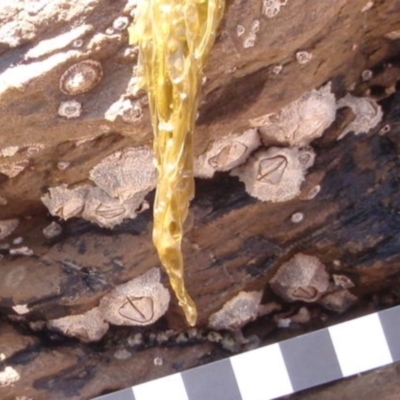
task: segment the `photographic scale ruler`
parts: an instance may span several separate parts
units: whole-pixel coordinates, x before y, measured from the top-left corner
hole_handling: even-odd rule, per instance
[[[96,398],[95,400],[267,400],[274,399],[309,388],[344,378],[399,361],[400,361],[400,305],[392,308],[355,319],[277,343],[265,346],[205,365],[144,383]]]

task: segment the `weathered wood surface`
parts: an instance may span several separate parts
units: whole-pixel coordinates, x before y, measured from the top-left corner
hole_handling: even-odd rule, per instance
[[[330,274],[346,274],[356,286],[350,292],[359,298],[360,313],[375,306],[388,306],[400,300],[396,287],[400,280],[399,191],[399,135],[400,95],[395,93],[381,101],[385,120],[371,132],[356,136],[350,133],[338,142],[339,133],[353,117],[348,109],[339,110],[336,121],[322,136],[311,143],[317,155],[297,198],[283,203],[260,202],[249,196],[238,179],[221,172],[211,180],[196,180],[196,197],[192,204],[183,247],[185,259],[187,287],[199,307],[199,330],[189,340],[183,315],[174,298],[166,315],[149,328],[112,328],[98,344],[83,344],[46,329],[43,321],[89,310],[112,288],[160,265],[151,241],[151,209],[109,231],[80,220],[64,222],[62,237],[47,242],[41,231],[51,220],[39,198],[48,188],[62,183],[77,184],[87,181],[90,168],[118,149],[151,142],[150,127],[145,107],[140,122],[127,124],[119,116],[114,122],[104,121],[104,111],[125,92],[133,60],[123,55],[127,42],[126,34],[103,37],[97,44],[75,50],[59,48],[35,61],[25,55],[42,41],[66,31],[80,18],[92,27],[81,37],[90,44],[96,31],[104,31],[124,9],[126,1],[81,3],[65,11],[62,18],[55,17],[63,2],[53,1],[54,9],[32,15],[35,34],[14,47],[2,43],[0,62],[0,104],[1,148],[38,143],[45,146],[28,159],[28,167],[14,179],[1,175],[0,190],[9,203],[0,207],[0,218],[20,217],[20,226],[3,244],[10,244],[15,237],[24,236],[23,244],[35,250],[32,257],[10,256],[6,246],[0,249],[3,255],[0,267],[0,356],[0,398],[10,400],[22,395],[34,399],[85,399],[201,364],[252,346],[254,341],[244,346],[229,334],[223,333],[225,344],[215,344],[215,332],[209,336],[206,327],[209,316],[242,290],[264,290],[263,302],[280,301],[284,313],[294,314],[303,304],[288,305],[272,293],[268,282],[282,264],[299,252],[319,257]],[[367,1],[316,2],[305,0],[287,4],[275,18],[260,16],[261,2],[231,1],[207,71],[196,141],[196,154],[204,150],[211,139],[244,130],[251,119],[276,110],[310,90],[331,79],[337,98],[344,94],[353,82],[359,83],[354,90],[361,95],[371,85],[371,93],[380,95],[399,80],[396,57],[400,41],[383,38],[385,34],[400,29],[398,17],[399,1],[376,2],[371,9],[361,12]],[[98,87],[80,97],[85,111],[78,120],[64,120],[57,116],[58,103],[66,98],[58,89],[58,80],[63,71],[75,61],[90,57],[104,62],[105,77]],[[266,315],[245,328],[245,334],[261,344],[302,330],[277,332],[276,323]],[[56,54],[61,58],[55,67],[21,88],[12,80],[20,74],[19,67],[33,68],[37,62],[50,63]],[[379,82],[378,75],[369,83],[359,82],[360,71],[388,60],[393,64],[392,74]],[[254,47],[243,49],[243,38],[236,35],[236,26],[241,23],[248,31],[253,19],[260,19],[260,30]],[[304,330],[330,323],[338,317],[316,305],[310,305],[311,318]],[[311,63],[300,65],[295,61],[295,51],[304,49],[314,53]],[[17,315],[12,306],[29,304],[29,314]],[[170,331],[171,338],[162,345],[152,336]],[[7,381],[7,366],[20,375],[18,379]],[[22,160],[23,152],[14,157],[3,157],[4,164]],[[299,224],[292,223],[291,216],[297,212],[305,214]],[[72,166],[64,170],[56,169],[58,161],[68,161]],[[277,64],[283,64],[282,72],[276,76],[270,69]],[[322,190],[309,200],[309,193],[318,184]],[[91,141],[79,145],[73,140],[90,137]],[[143,340],[136,343],[133,336],[143,332]],[[125,361],[117,350],[130,351]],[[22,11],[16,10],[19,19],[28,18]],[[384,134],[378,134],[386,124],[391,129]]]

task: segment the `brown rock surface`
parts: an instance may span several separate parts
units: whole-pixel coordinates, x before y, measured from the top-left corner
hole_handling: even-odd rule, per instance
[[[398,303],[399,263],[399,125],[400,98],[396,90],[400,44],[394,32],[399,31],[400,1],[288,1],[272,19],[263,14],[262,0],[230,0],[216,43],[207,66],[195,138],[196,156],[203,153],[214,139],[247,131],[259,117],[278,112],[284,106],[330,81],[337,100],[351,90],[353,95],[368,95],[380,101],[384,119],[367,134],[347,134],[341,141],[336,139],[357,118],[347,107],[337,110],[335,123],[310,144],[317,157],[305,176],[298,196],[288,201],[275,203],[258,201],[247,194],[242,183],[227,172],[214,174],[213,179],[196,179],[196,197],[192,203],[183,246],[187,286],[200,311],[198,330],[187,330],[183,315],[173,296],[167,313],[150,327],[112,327],[99,343],[84,344],[48,329],[47,321],[71,315],[82,314],[98,306],[103,297],[122,284],[160,265],[151,241],[153,192],[149,193],[139,215],[108,230],[77,217],[65,222],[51,217],[40,199],[51,188],[65,184],[72,188],[91,184],[90,171],[109,155],[130,147],[151,145],[151,129],[145,93],[136,93],[132,71],[138,52],[129,42],[121,15],[131,20],[135,1],[84,0],[79,2],[6,0],[0,6],[0,220],[20,219],[17,228],[0,242],[0,356],[0,371],[10,373],[0,384],[0,399],[13,400],[19,395],[35,399],[85,399],[221,358],[253,346],[236,340],[233,334],[206,330],[209,317],[240,292],[263,291],[262,306],[277,300],[284,310],[274,319],[264,315],[244,328],[244,334],[262,345],[346,318],[315,304],[306,304],[311,318],[305,325],[294,321],[290,329],[278,331],[275,322],[295,315],[305,303],[286,304],[272,293],[268,283],[279,267],[299,253],[318,258],[330,276],[329,294],[344,290],[336,285],[331,275],[344,275],[355,285],[347,290],[358,299],[355,315]],[[88,91],[71,96],[60,89],[60,79],[68,68],[86,59],[101,63],[102,75]],[[70,118],[58,115],[60,103],[72,100],[81,103],[81,114]],[[53,238],[42,233],[52,220],[62,226],[62,233]],[[144,304],[151,316],[151,302],[143,297],[127,299],[132,306]],[[313,55],[307,63],[298,63],[300,50]],[[365,81],[360,73],[371,68],[374,77]],[[235,153],[223,150],[215,156],[222,157]],[[80,85],[80,76],[75,76],[72,86]],[[162,274],[161,283],[169,288],[166,276]],[[305,393],[298,399],[315,398]],[[356,390],[367,400],[374,398]],[[140,307],[134,311],[144,317]]]

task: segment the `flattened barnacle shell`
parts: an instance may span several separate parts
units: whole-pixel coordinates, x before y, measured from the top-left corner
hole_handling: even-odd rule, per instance
[[[300,192],[300,187],[305,175],[306,170],[314,163],[315,154],[312,149],[282,148],[272,147],[267,150],[259,150],[252,156],[246,164],[232,170],[231,175],[236,176],[245,184],[247,193],[263,201],[281,202],[289,200],[297,196]]]
[[[142,326],[151,324],[164,315],[168,308],[170,299],[170,295],[168,291],[160,282],[160,269],[153,268],[144,274],[117,287],[101,299],[99,308],[105,320],[112,324],[117,325]]]
[[[281,266],[276,274],[270,281],[270,286],[274,292],[284,299],[290,302],[296,301],[313,302],[317,301],[327,292],[329,284],[329,276],[324,266],[317,257],[307,255],[298,253],[286,263]]]
[[[95,87],[100,81],[103,75],[102,67],[100,62],[92,60],[84,60],[73,65],[64,72],[60,79],[60,90],[67,95],[75,95],[87,92]]]
[[[230,300],[218,311],[210,316],[208,326],[213,329],[220,330],[226,329],[229,330],[236,330],[240,328],[257,317],[262,295],[262,291],[242,292]]]
[[[336,291],[328,294],[321,298],[319,302],[323,307],[329,310],[341,313],[346,311],[357,302],[358,298],[352,294],[346,289]]]
[[[61,102],[59,107],[58,112],[59,115],[68,119],[77,118],[81,115],[82,108],[81,103],[75,100],[71,100],[69,101]]]
[[[277,143],[292,146],[306,146],[314,139],[320,137],[323,133],[333,122],[336,116],[336,103],[334,94],[331,91],[331,84],[329,83],[318,90],[312,90],[306,93],[297,100],[291,103],[279,111],[278,113],[268,114],[262,117],[254,119],[250,121],[254,126],[260,126],[259,129],[261,139],[265,145],[272,145]]]
[[[74,189],[68,189],[67,185],[64,184],[56,187],[50,188],[48,193],[41,197],[41,200],[48,209],[51,215],[60,217],[65,220],[74,217],[80,216],[84,208],[86,195],[87,195],[87,187],[81,187]]]
[[[196,177],[205,178],[210,178],[214,175],[215,171],[227,171],[241,164],[243,164],[253,151],[261,145],[259,137],[256,129],[251,129],[239,134],[233,134],[215,141],[211,143],[206,152],[198,157],[195,162],[194,169],[194,173]]]
[[[57,319],[49,320],[47,324],[48,329],[59,331],[67,336],[77,338],[84,342],[91,342],[100,340],[108,330],[109,324],[104,319],[100,312],[98,306],[82,314],[73,315],[62,317]]]
[[[382,109],[375,100],[367,97],[356,97],[349,94],[339,100],[337,104],[337,108],[350,107],[352,111],[355,115],[355,119],[347,126],[339,136],[338,140],[342,139],[348,133],[353,131],[355,135],[362,133],[368,133],[372,129],[376,127],[382,119],[383,115]]]
[[[97,187],[89,187],[84,209],[82,215],[83,218],[106,228],[112,228],[120,223],[127,218],[135,218],[137,214],[136,210],[139,209],[147,192],[140,192],[136,193],[126,201],[122,201],[116,198],[111,197],[101,189]]]
[[[146,192],[146,194],[155,188],[156,184],[156,170],[154,164],[154,152],[148,147],[140,147],[136,148],[128,148],[117,152],[107,157],[90,171],[90,179],[112,197],[125,201],[129,199],[139,192]]]
[[[16,228],[19,224],[19,220],[17,219],[7,219],[5,220],[0,220],[0,240],[2,240],[9,236]]]

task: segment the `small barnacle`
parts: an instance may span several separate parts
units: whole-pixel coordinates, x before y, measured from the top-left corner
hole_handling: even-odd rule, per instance
[[[9,146],[0,150],[0,157],[11,157],[15,155],[19,150],[19,146]]]
[[[20,315],[24,315],[30,312],[30,310],[27,304],[23,304],[19,305],[16,305],[12,307],[12,308],[16,313]]]
[[[49,225],[44,228],[42,232],[46,239],[52,239],[57,237],[61,235],[62,231],[62,227],[56,222],[52,221]]]
[[[139,101],[134,102],[128,99],[121,98],[111,105],[106,111],[104,115],[105,119],[111,121],[115,121],[119,115],[124,121],[128,123],[137,123],[142,117],[143,113],[141,105]]]
[[[120,31],[126,29],[129,23],[129,18],[125,16],[122,16],[118,17],[113,21],[112,26],[115,30]]]
[[[272,147],[267,150],[261,150],[256,152],[245,165],[238,167],[231,171],[231,175],[236,176],[245,184],[247,193],[263,201],[281,202],[289,200],[297,196],[300,192],[301,183],[303,182],[306,171],[314,162],[315,154],[311,149],[283,148]]]
[[[208,326],[213,329],[220,330],[237,330],[256,318],[258,314],[258,311],[262,296],[262,291],[257,291],[247,292],[241,291],[239,294],[224,304],[221,309],[210,316]]]
[[[60,90],[67,95],[76,95],[87,92],[95,87],[100,81],[103,75],[102,67],[100,62],[92,60],[84,60],[73,65],[64,72],[60,79]]]
[[[306,146],[314,139],[320,137],[323,133],[332,123],[335,119],[336,115],[336,103],[334,94],[331,91],[331,84],[329,83],[317,90],[312,90],[304,94],[300,98],[286,106],[277,113],[269,114],[249,121],[254,126],[259,126],[259,130],[262,141],[266,145],[282,144],[292,146]]]
[[[114,28],[112,27],[107,27],[105,31],[106,35],[110,35],[110,36],[115,34],[116,33]]]
[[[348,289],[353,287],[355,286],[351,279],[348,277],[344,275],[340,275],[334,274],[332,277],[335,285],[339,287],[344,289]]]
[[[104,319],[97,306],[96,307],[82,314],[72,315],[47,321],[47,328],[53,330],[60,332],[70,337],[74,337],[86,343],[100,340],[105,334],[108,331],[109,325]]]
[[[299,51],[297,52],[296,53],[296,59],[299,64],[305,64],[311,61],[312,57],[312,53],[305,51]]]
[[[195,160],[194,171],[195,176],[203,178],[210,178],[214,175],[215,171],[227,171],[244,163],[251,153],[261,145],[259,137],[256,129],[250,129],[241,134],[233,134],[215,141],[210,144],[205,152]]]
[[[272,18],[278,14],[280,10],[281,7],[287,4],[287,0],[263,0],[262,13],[268,18]]]
[[[154,365],[157,366],[162,366],[163,364],[163,359],[160,357],[155,357],[153,360]]]
[[[276,75],[280,74],[283,68],[283,66],[279,64],[272,66],[272,73]]]
[[[154,152],[148,147],[139,147],[135,148],[127,148],[110,155],[97,165],[90,171],[90,179],[93,181],[110,196],[125,201],[132,197],[137,193],[142,192],[148,193],[156,187],[156,170],[154,164]]]
[[[321,189],[321,187],[320,185],[316,185],[310,189],[307,194],[306,198],[309,200],[313,199],[317,196]]]
[[[28,164],[28,160],[21,160],[23,161],[19,161],[8,163],[0,164],[0,173],[5,175],[9,177],[10,178],[14,178],[22,172],[24,171]]]
[[[324,296],[319,300],[319,304],[320,304],[325,308],[329,310],[341,313],[346,311],[357,302],[358,298],[352,294],[346,289],[336,291],[328,294]]]
[[[70,162],[66,161],[61,161],[57,163],[57,169],[61,170],[65,170],[66,169],[70,166]]]
[[[389,124],[387,124],[383,126],[379,131],[379,135],[381,135],[381,136],[386,134],[386,133],[390,132],[391,128]]]
[[[304,218],[304,214],[300,212],[295,212],[297,213],[292,214],[291,219],[290,217],[291,221],[291,222],[296,224],[302,222]]]
[[[363,82],[370,80],[373,76],[373,72],[370,70],[366,70],[362,71],[361,75],[362,81],[365,81]]]
[[[245,30],[244,26],[240,25],[237,25],[236,29],[236,33],[238,37],[242,36],[245,32]]]
[[[56,187],[50,188],[48,193],[41,197],[42,201],[48,209],[51,215],[60,217],[65,220],[74,217],[80,216],[84,208],[87,191],[87,187],[79,187],[75,189],[68,189],[67,185],[65,184]]]
[[[256,35],[252,33],[251,33],[244,39],[243,43],[243,47],[246,48],[254,47],[256,40]]]
[[[83,40],[81,39],[77,39],[72,42],[72,47],[77,48],[78,48],[82,47],[83,43]]]
[[[7,219],[5,220],[0,220],[0,240],[2,240],[9,236],[17,227],[19,224],[19,220],[17,219]]]
[[[376,127],[382,119],[383,115],[381,107],[373,99],[366,97],[356,97],[348,94],[337,102],[337,108],[339,109],[345,107],[350,107],[352,111],[355,115],[355,119],[345,128],[338,138],[338,140],[342,139],[346,134],[353,131],[355,135],[362,133],[368,133],[372,129]]]
[[[153,268],[142,275],[123,284],[118,286],[113,290],[101,299],[99,308],[105,320],[112,324],[118,325],[139,326],[143,326],[151,324],[158,320],[168,309],[170,299],[170,295],[168,291],[160,282],[160,269]]]
[[[278,271],[270,281],[270,286],[274,292],[287,301],[292,302],[296,301],[313,302],[317,301],[327,292],[329,284],[329,276],[324,266],[317,257],[307,255],[299,253],[280,267]]]
[[[75,100],[73,100],[69,101],[61,102],[59,107],[58,110],[58,114],[63,117],[66,117],[67,119],[78,118],[81,114],[82,107],[80,102],[79,104],[79,102]]]

